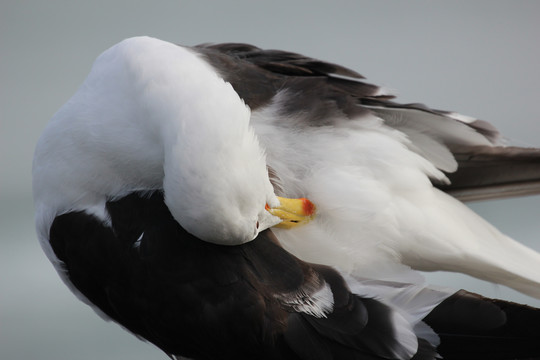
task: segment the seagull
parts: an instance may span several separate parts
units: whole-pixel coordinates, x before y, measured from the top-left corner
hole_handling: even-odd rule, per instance
[[[51,118],[37,144],[32,167],[36,230],[45,253],[70,289],[106,319],[115,321],[139,337],[156,345],[173,359],[402,359],[527,358],[538,356],[540,310],[471,293],[427,285],[416,270],[458,271],[503,284],[540,298],[540,255],[500,233],[459,201],[540,193],[540,150],[502,146],[498,131],[487,122],[414,104],[397,104],[385,90],[367,83],[358,73],[340,66],[288,52],[262,49],[243,44],[225,44],[185,47],[145,36],[122,41],[99,56],[78,92]]]

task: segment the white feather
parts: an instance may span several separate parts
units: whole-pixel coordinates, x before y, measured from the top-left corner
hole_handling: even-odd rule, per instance
[[[335,119],[336,126],[309,127],[300,119],[282,119],[280,108],[286,92],[278,93],[271,105],[251,113],[229,84],[225,83],[207,63],[189,49],[151,38],[132,38],[114,46],[99,57],[81,88],[53,118],[37,145],[33,170],[37,228],[40,240],[52,262],[60,266],[47,241],[49,228],[55,216],[73,210],[85,210],[108,223],[105,201],[138,190],[164,189],[167,205],[182,226],[203,240],[233,244],[249,241],[257,234],[256,223],[264,211],[264,203],[277,203],[267,173],[267,164],[278,174],[284,197],[309,197],[317,205],[317,216],[309,225],[291,230],[275,230],[284,247],[305,260],[334,266],[345,272],[360,276],[422,283],[421,277],[410,269],[459,271],[510,286],[540,298],[540,256],[507,238],[460,203],[433,188],[430,180],[448,181],[441,170],[452,171],[456,164],[444,144],[489,145],[489,141],[462,123],[469,120],[454,116],[459,122],[413,110],[372,108],[376,113],[385,114],[385,122],[373,115],[351,120]],[[256,132],[259,142],[250,128],[250,122]]]
[[[267,153],[267,162],[279,175],[286,196],[306,196],[317,205],[317,218],[305,227],[276,233],[285,248],[304,260],[335,266],[343,271],[365,277],[422,282],[408,267],[427,271],[440,270],[463,272],[486,280],[504,284],[535,297],[540,297],[540,255],[503,235],[461,203],[433,187],[430,180],[447,181],[438,168],[449,170],[455,169],[455,161],[444,145],[445,141],[462,144],[490,145],[489,141],[461,123],[438,116],[422,119],[420,111],[413,112],[398,125],[398,118],[391,128],[373,115],[341,122],[335,127],[311,127],[281,118],[279,95],[273,104],[252,114],[253,125]],[[414,119],[418,112],[421,119]]]
[[[77,92],[55,115],[46,128],[36,147],[33,171],[37,230],[45,249],[52,261],[56,261],[47,242],[49,228],[55,216],[73,210],[87,211],[107,222],[105,202],[137,190],[164,189],[166,202],[173,215],[185,229],[204,240],[230,244],[237,244],[252,240],[261,229],[256,227],[259,216],[266,213],[265,204],[277,204],[268,176],[264,154],[249,124],[250,111],[229,84],[224,82],[205,61],[186,48],[152,38],[141,37],[126,40],[105,51],[95,62],[89,75]]]
[[[332,291],[329,285],[326,283],[317,291],[308,295],[304,293],[297,294],[297,295],[284,301],[296,311],[308,314],[318,318],[323,318],[327,316],[327,314],[332,312],[334,303],[334,299]]]

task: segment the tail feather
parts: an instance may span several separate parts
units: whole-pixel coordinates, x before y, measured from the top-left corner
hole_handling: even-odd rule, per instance
[[[452,150],[458,163],[458,168],[456,172],[448,174],[451,184],[441,184],[437,186],[451,195],[462,201],[469,201],[493,199],[527,195],[540,194],[540,149],[534,148],[474,146],[456,148]]]
[[[531,296],[540,298],[540,254],[503,234],[490,224],[460,202],[448,195],[440,191],[436,191],[430,199],[429,206],[434,210],[425,213],[427,221],[423,222],[425,237],[419,236],[413,239],[414,243],[403,242],[400,252],[402,256],[402,262],[414,269],[425,271],[451,271],[464,273],[485,280],[505,285]]]

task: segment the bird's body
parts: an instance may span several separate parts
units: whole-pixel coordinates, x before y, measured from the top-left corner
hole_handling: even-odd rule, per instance
[[[342,67],[294,54],[276,51],[265,51],[246,45],[225,44],[197,48],[233,86],[252,109],[252,124],[267,154],[267,164],[277,173],[280,195],[292,197],[307,196],[318,206],[318,219],[308,226],[289,231],[275,230],[284,248],[305,260],[335,266],[345,271],[380,278],[386,276],[413,279],[416,275],[407,268],[430,271],[441,270],[461,272],[490,281],[504,284],[535,297],[540,297],[540,255],[505,236],[457,200],[440,190],[445,190],[463,199],[504,197],[516,193],[540,193],[540,150],[503,147],[497,130],[488,123],[458,114],[433,110],[418,104],[402,105],[390,102],[382,89],[364,82],[360,75]],[[249,81],[258,81],[257,92],[251,94]]]
[[[439,339],[422,323],[423,318],[434,328],[442,326],[450,338],[486,319],[498,319],[473,336],[502,335],[508,328],[505,306],[475,297],[472,307],[486,310],[450,330],[443,327],[454,312],[454,290],[428,288],[412,269],[459,271],[512,287],[540,298],[540,255],[503,235],[446,192],[462,198],[491,197],[538,191],[540,180],[540,151],[500,147],[497,130],[484,122],[415,105],[398,105],[377,87],[363,82],[361,76],[351,70],[291,53],[261,50],[247,45],[229,44],[188,48],[149,38],[132,38],[112,47],[99,57],[85,83],[52,120],[38,144],[33,168],[37,234],[47,254],[72,289],[104,314],[171,354],[203,359],[228,358],[309,359],[358,358],[423,359],[434,358]],[[265,230],[280,221],[264,209],[280,206],[277,196],[308,197],[317,207],[317,215],[306,227]],[[478,176],[486,166],[503,162],[520,172],[516,175]],[[530,332],[538,312],[515,307],[530,317],[519,336]],[[495,347],[484,355],[514,356]],[[525,355],[537,354],[524,345]]]

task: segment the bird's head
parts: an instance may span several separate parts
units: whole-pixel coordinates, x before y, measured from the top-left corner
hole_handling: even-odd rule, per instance
[[[165,200],[172,214],[183,228],[201,240],[222,245],[236,245],[248,242],[256,238],[259,232],[275,226],[289,229],[309,222],[315,215],[315,206],[309,199],[290,199],[276,196],[268,174],[265,158],[259,147],[255,137],[247,149],[230,143],[211,155],[206,156],[202,155],[207,145],[198,144],[195,152],[200,159],[193,161],[193,149],[181,149],[182,154],[191,153],[190,160],[180,155],[175,159],[183,164],[165,171]]]

